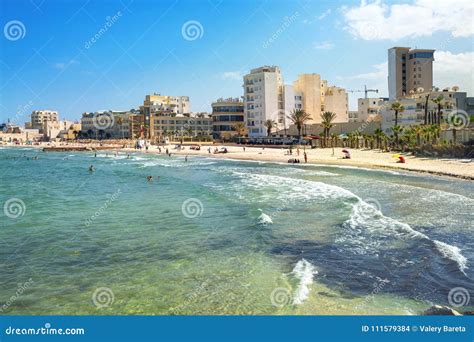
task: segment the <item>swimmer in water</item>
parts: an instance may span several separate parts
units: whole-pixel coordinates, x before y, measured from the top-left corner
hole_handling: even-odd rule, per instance
[[[90,172],[94,172],[95,170],[95,169],[93,165],[90,165],[89,170]]]
[[[148,182],[152,182],[153,181],[153,177],[151,176],[147,176],[147,180]]]

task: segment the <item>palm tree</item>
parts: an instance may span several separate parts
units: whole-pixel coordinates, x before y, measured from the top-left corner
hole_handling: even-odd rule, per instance
[[[391,110],[393,110],[395,114],[395,121],[394,126],[397,126],[398,124],[398,115],[402,113],[405,109],[403,105],[399,102],[395,102],[391,104]]]
[[[326,111],[320,115],[322,120],[321,124],[324,130],[324,132],[326,139],[328,139],[330,135],[330,129],[334,126],[333,121],[336,117],[336,114],[332,112]]]
[[[288,118],[296,127],[298,131],[298,135],[300,140],[301,140],[301,131],[302,127],[307,121],[311,120],[311,115],[303,110],[301,109],[295,109],[289,114]]]
[[[394,134],[395,139],[395,143],[397,147],[399,144],[399,135],[403,130],[403,128],[401,126],[397,125],[393,127],[392,126],[392,130]]]
[[[429,98],[431,94],[431,92],[429,92],[426,97],[425,103],[424,114],[424,124],[426,125],[428,122],[428,106]]]
[[[433,123],[440,125],[441,121],[441,117],[442,113],[441,112],[442,104],[444,100],[444,96],[440,95],[439,96],[432,100],[436,105],[437,103],[437,118],[435,119]]]
[[[376,138],[376,145],[379,150],[381,146],[381,140],[384,134],[384,132],[379,128],[377,128],[374,132],[374,134]]]
[[[267,129],[267,136],[270,136],[271,134],[272,129],[277,125],[275,121],[270,119],[265,121],[264,125]]]
[[[237,135],[238,136],[240,137],[244,135],[246,128],[245,129],[245,124],[243,122],[239,122],[233,125],[233,129],[236,131]]]
[[[412,126],[412,130],[416,137],[416,142],[417,146],[421,146],[421,135],[423,131],[422,126],[418,125],[414,125],[416,126]]]

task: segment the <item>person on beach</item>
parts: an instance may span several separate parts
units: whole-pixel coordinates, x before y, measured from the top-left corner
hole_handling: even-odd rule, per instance
[[[130,154],[127,154],[127,159],[130,159]]]
[[[89,170],[89,172],[94,172],[95,170],[94,166],[92,165],[90,165]]]
[[[303,153],[304,156],[304,160],[306,164],[307,162],[307,154],[305,151],[304,154]]]
[[[243,148],[244,153],[246,150],[245,145]]]
[[[169,155],[169,151],[167,147],[166,150],[166,154]]]
[[[210,155],[211,151],[211,147],[208,147],[208,152]]]

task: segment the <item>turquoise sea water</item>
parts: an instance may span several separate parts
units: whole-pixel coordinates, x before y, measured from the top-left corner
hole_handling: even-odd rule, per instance
[[[137,154],[114,156],[110,153],[46,153],[31,149],[0,149],[0,314],[348,314],[418,314],[432,304],[463,304],[466,310],[474,301],[474,263],[473,182],[429,176],[348,168],[236,161],[198,157],[171,157]],[[96,167],[95,173],[87,171],[91,163]],[[145,179],[150,175],[154,177],[151,183]]]

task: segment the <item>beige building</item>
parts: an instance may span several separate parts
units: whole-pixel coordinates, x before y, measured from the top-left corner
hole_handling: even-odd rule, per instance
[[[327,80],[322,80],[319,74],[314,73],[312,74],[303,74],[299,75],[297,80],[293,84],[295,93],[301,96],[302,107],[306,112],[310,114],[312,119],[309,123],[321,123],[321,113],[328,111],[334,112],[336,114],[335,123],[339,123],[348,122],[348,96],[346,91],[342,88],[334,86],[329,86]]]
[[[193,113],[177,114],[170,112],[162,112],[160,113],[152,114],[151,119],[153,123],[153,130],[152,128],[153,135],[148,137],[151,139],[160,141],[167,137],[178,139],[185,137],[193,137],[204,136],[209,137],[212,133],[212,119],[209,113]]]
[[[384,101],[388,101],[388,98],[359,98],[358,101],[357,120],[354,122],[377,121],[381,121],[381,111],[384,106]]]
[[[434,50],[430,49],[411,49],[407,47],[394,47],[388,50],[388,82],[389,96],[390,100],[394,100],[399,99],[412,93],[416,92],[421,88],[425,91],[433,89],[433,72]]]
[[[59,115],[57,111],[45,110],[36,110],[32,112],[31,117],[31,128],[40,130],[40,133],[43,129],[43,125],[47,122],[56,123],[59,121]]]
[[[84,136],[95,139],[111,138],[116,139],[126,139],[132,137],[131,117],[139,112],[132,110],[130,111],[109,111],[85,113],[82,115],[81,122],[81,131]],[[134,131],[143,130],[143,122],[139,123],[136,123]]]
[[[233,126],[238,123],[244,123],[244,102],[239,98],[229,98],[225,99],[221,98],[212,103],[212,134],[214,139],[228,139],[237,134]]]
[[[151,95],[146,95],[142,106],[140,106],[140,111],[144,116],[144,123],[146,134],[146,138],[151,138],[155,136],[154,127],[152,123],[152,116],[157,115],[160,113],[170,113],[180,115],[190,112],[189,96],[174,96],[162,95],[158,93],[155,93]]]

